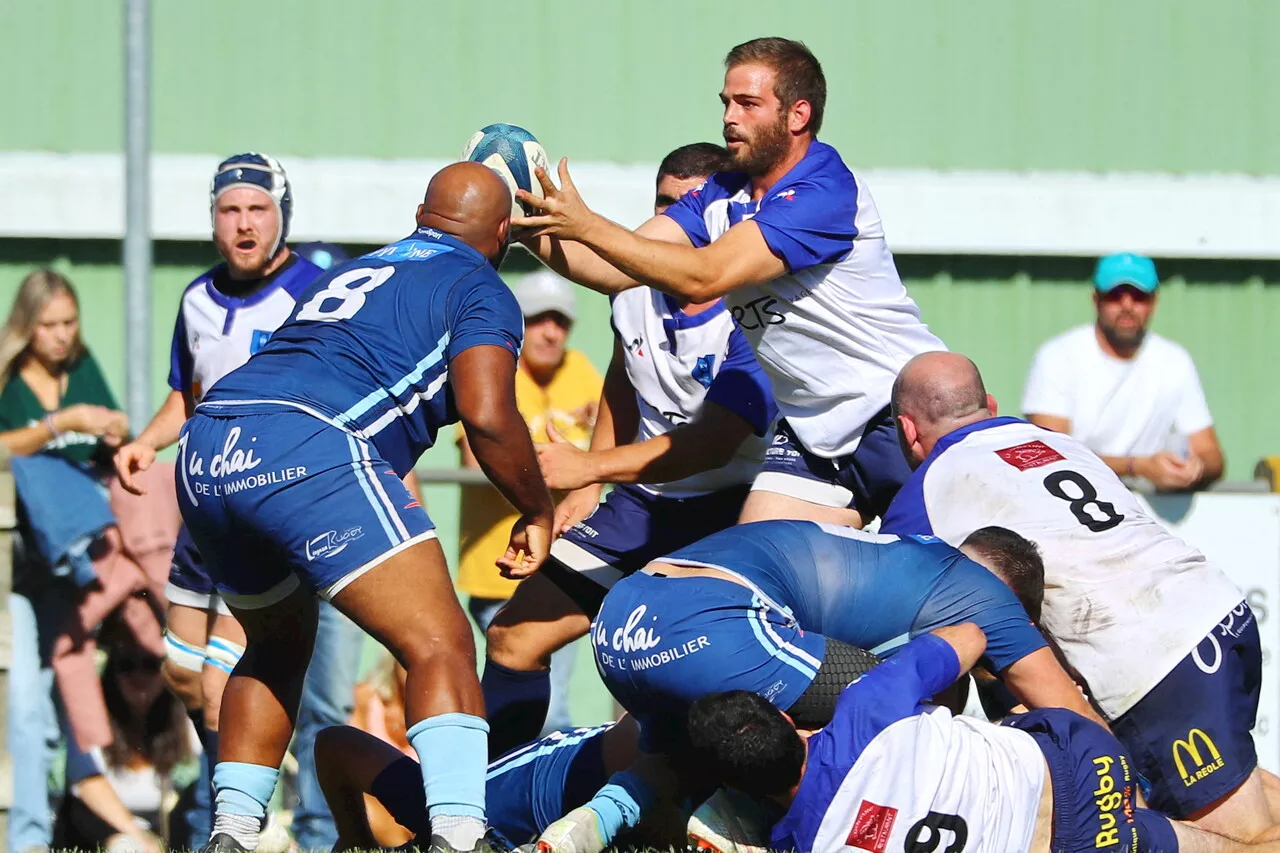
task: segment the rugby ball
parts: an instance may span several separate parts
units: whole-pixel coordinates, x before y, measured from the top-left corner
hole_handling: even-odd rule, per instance
[[[541,185],[535,176],[535,169],[540,167],[549,172],[547,154],[536,138],[527,130],[511,124],[497,123],[486,126],[472,135],[463,152],[462,159],[480,163],[497,173],[507,185],[513,195],[512,216],[531,215],[537,211],[515,200],[515,190],[522,189],[541,199],[544,195]]]

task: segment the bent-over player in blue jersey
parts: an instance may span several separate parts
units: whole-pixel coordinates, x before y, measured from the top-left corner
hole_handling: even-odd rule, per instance
[[[975,621],[991,638],[984,661],[1027,707],[1062,707],[1095,716],[1077,687],[1061,667],[1010,587],[976,560],[989,561],[984,537],[1017,537],[1009,531],[982,531],[960,551],[932,537],[898,537],[864,533],[847,527],[800,521],[764,521],[730,527],[661,559],[616,584],[607,595],[591,630],[597,666],[610,693],[642,724],[641,748],[648,754],[683,751],[685,714],[691,702],[711,692],[749,689],[813,728],[828,722],[841,689],[865,670],[858,649],[889,656],[912,638],[942,626]],[[1038,573],[1011,560],[989,563],[1015,585]],[[643,810],[647,779],[625,778],[630,790],[638,792],[636,814]],[[588,807],[608,809],[615,792],[592,800]],[[585,822],[572,814],[555,832],[568,833],[567,824]],[[1033,546],[1025,542],[1024,559],[1038,560]]]
[[[484,780],[488,738],[470,628],[455,596],[432,522],[401,480],[444,425],[461,420],[480,465],[521,515],[500,565],[515,578],[534,572],[549,550],[552,505],[513,392],[522,321],[517,302],[495,271],[507,246],[511,199],[502,181],[482,165],[451,165],[432,178],[411,236],[330,270],[301,294],[296,311],[253,359],[215,384],[186,426],[179,443],[178,490],[182,514],[222,596],[246,630],[247,647],[227,686],[222,705],[223,734],[214,779],[216,806],[214,833],[206,851],[252,850],[287,747],[316,624],[315,594],[330,601],[392,652],[407,671],[406,718],[409,739],[422,761],[432,850],[481,850],[484,843]]]

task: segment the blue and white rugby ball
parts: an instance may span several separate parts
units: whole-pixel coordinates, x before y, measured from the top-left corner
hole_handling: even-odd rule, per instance
[[[535,177],[535,169],[540,167],[549,172],[548,157],[538,140],[525,129],[511,124],[497,123],[487,126],[476,132],[469,140],[463,152],[462,159],[480,163],[490,168],[504,180],[513,195],[512,216],[531,215],[536,211],[516,201],[514,195],[517,189],[524,189],[540,199],[544,195],[541,185]]]

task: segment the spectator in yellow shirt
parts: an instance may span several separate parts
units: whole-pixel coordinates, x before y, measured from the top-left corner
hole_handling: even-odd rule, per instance
[[[527,275],[513,289],[525,318],[525,335],[515,382],[517,404],[535,442],[551,441],[550,431],[585,450],[589,445],[603,379],[582,352],[565,347],[576,314],[574,288],[565,280],[547,270]],[[482,632],[510,596],[518,582],[502,578],[494,562],[507,546],[509,531],[517,516],[513,508],[490,485],[462,486],[460,521],[460,556],[457,584],[459,591],[469,595],[468,609]],[[571,645],[552,657],[552,700],[546,726],[549,730],[568,726],[567,691],[575,649]],[[464,467],[478,467],[461,430],[456,433]]]

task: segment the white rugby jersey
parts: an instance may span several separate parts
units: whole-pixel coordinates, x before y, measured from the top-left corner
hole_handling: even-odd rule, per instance
[[[751,201],[750,179],[738,173],[717,173],[664,212],[683,228],[695,246],[704,246],[723,235],[732,226],[749,218],[758,224],[771,250],[786,263],[788,273],[764,284],[736,289],[724,297],[771,380],[781,413],[806,449],[826,459],[846,455],[856,449],[868,421],[889,404],[892,383],[907,360],[921,352],[946,349],[944,344],[930,332],[899,278],[876,205],[865,185],[852,174],[832,147],[814,140],[803,159],[758,202]]]
[[[1113,720],[1128,710],[1182,660],[1245,596],[1216,565],[1153,519],[1107,465],[1079,441],[1014,418],[992,418],[957,430],[943,438],[894,499],[881,527],[882,532],[932,534],[957,547],[972,531],[991,525],[1009,528],[1039,545],[1046,568],[1042,625],[1058,642],[1071,666],[1081,675],[1105,716]]]
[[[637,287],[612,297],[612,325],[625,350],[625,369],[636,396],[640,415],[637,442],[661,435],[694,418],[706,400],[729,409],[752,425],[755,435],[746,438],[729,464],[671,483],[637,486],[654,494],[680,498],[751,483],[760,467],[771,438],[771,427],[777,412],[769,382],[723,302],[694,315],[686,315],[671,297],[646,287]]]
[[[171,347],[170,387],[177,391],[189,391],[197,405],[220,378],[243,364],[267,342],[271,335],[293,312],[298,295],[322,272],[320,268],[294,253],[278,270],[243,297],[230,296],[218,289],[217,284],[227,281],[225,264],[221,264],[209,270],[188,285],[182,296]],[[236,282],[241,288],[252,283]]]
[[[1048,768],[1037,742],[1025,732],[966,717],[953,717],[947,709],[923,706],[927,698],[952,683],[960,672],[955,652],[940,639],[926,633],[842,692],[831,723],[808,740],[808,762],[793,804],[772,832],[772,849],[822,852],[901,853],[914,850],[963,848],[965,853],[1007,853],[1030,849]]]

